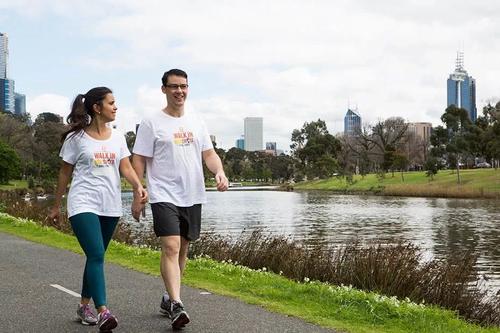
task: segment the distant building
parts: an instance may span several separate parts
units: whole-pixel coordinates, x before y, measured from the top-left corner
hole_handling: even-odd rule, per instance
[[[23,94],[16,93],[14,94],[15,98],[15,112],[13,112],[17,115],[25,115],[26,113],[26,96]]]
[[[454,105],[459,108],[466,109],[472,122],[475,122],[477,118],[476,97],[476,84],[475,79],[468,75],[467,71],[464,69],[463,52],[458,52],[457,55],[455,71],[450,75],[447,81],[447,106]]]
[[[235,143],[236,148],[243,150],[245,150],[245,140],[243,136],[242,137],[236,140],[236,145]]]
[[[348,109],[344,118],[344,135],[349,136],[353,136],[357,135],[361,132],[362,120],[360,115],[357,110],[353,110],[349,108]]]
[[[215,145],[216,145],[216,139],[215,135],[210,135],[211,142]]]
[[[0,79],[6,79],[8,76],[8,53],[9,55],[8,46],[8,39],[7,34],[3,33],[0,32]]]
[[[15,113],[15,101],[14,84],[14,80],[4,78],[0,78],[0,108],[5,112]]]
[[[408,124],[408,133],[413,133],[415,136],[420,138],[423,142],[428,143],[430,142],[430,137],[432,133],[432,124],[427,122],[414,122]]]
[[[273,154],[271,155],[277,156],[277,147],[276,142],[266,142],[266,150],[265,148],[266,153]]]
[[[244,120],[244,127],[245,149],[247,151],[259,151],[263,149],[263,117],[245,117]]]

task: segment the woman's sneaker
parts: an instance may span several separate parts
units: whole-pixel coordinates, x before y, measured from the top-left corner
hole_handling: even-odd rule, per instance
[[[112,315],[110,311],[107,309],[98,314],[98,325],[100,332],[109,332],[115,328],[117,327],[117,321],[116,317]]]
[[[160,305],[160,313],[166,316],[166,317],[171,318],[171,302],[167,293],[165,293],[162,297],[162,299]]]
[[[184,309],[184,307],[182,303],[176,301],[172,301],[174,302],[171,302],[171,312],[172,328],[175,329],[179,329],[183,327],[188,323],[191,322],[187,313]]]
[[[97,324],[97,320],[96,315],[92,312],[91,307],[87,304],[79,304],[78,307],[77,312],[78,320],[81,321],[81,324],[86,325],[95,325]]]

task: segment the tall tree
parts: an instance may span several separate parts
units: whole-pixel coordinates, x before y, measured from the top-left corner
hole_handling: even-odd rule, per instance
[[[6,144],[0,140],[0,183],[5,184],[11,179],[20,178],[20,160],[15,150],[10,147]]]

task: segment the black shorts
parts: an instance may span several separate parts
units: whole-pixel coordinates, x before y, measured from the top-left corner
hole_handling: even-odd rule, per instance
[[[151,203],[152,214],[153,216],[154,231],[157,237],[179,235],[190,241],[193,241],[199,238],[200,234],[201,220],[201,204],[197,204],[189,207],[178,207],[171,203],[165,202]]]

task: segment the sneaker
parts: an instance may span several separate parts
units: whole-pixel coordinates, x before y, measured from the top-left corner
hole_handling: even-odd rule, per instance
[[[77,312],[78,320],[81,321],[81,324],[86,325],[95,325],[97,324],[97,320],[96,315],[92,312],[91,307],[87,304],[79,304],[78,307]]]
[[[169,318],[171,318],[171,302],[168,296],[169,295],[165,293],[162,298],[160,305],[160,313],[164,315]]]
[[[98,324],[100,332],[111,332],[111,330],[117,327],[118,321],[117,323],[117,318],[111,314],[111,312],[107,309],[98,314]]]
[[[184,308],[183,304],[180,302],[173,301],[172,303],[171,301],[171,312],[172,328],[175,329],[179,329],[183,327],[188,323],[190,322],[189,316],[188,315]]]

